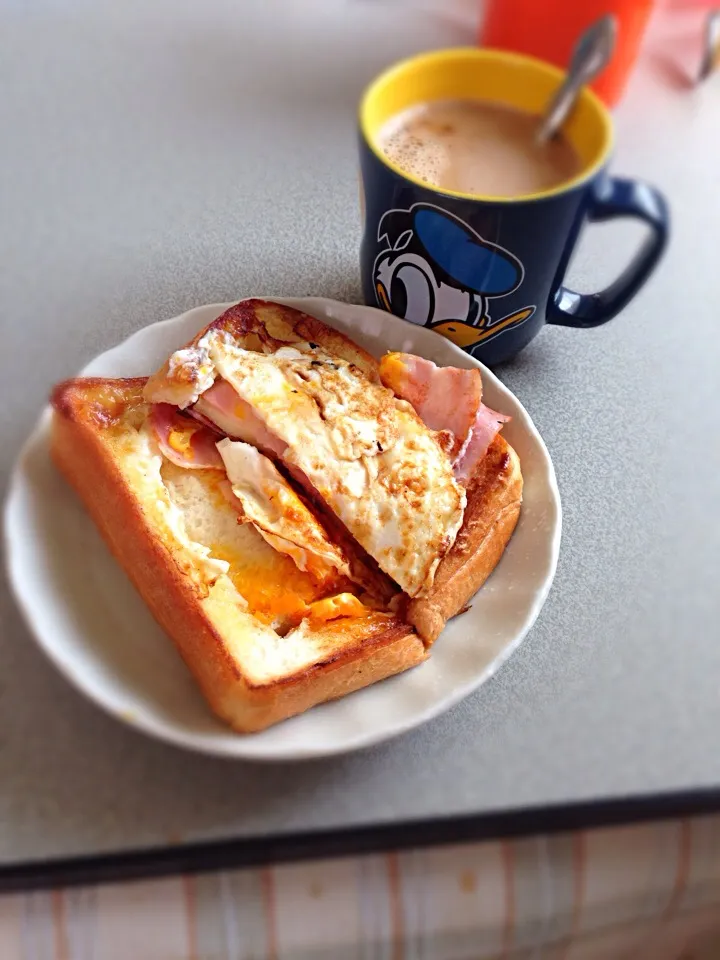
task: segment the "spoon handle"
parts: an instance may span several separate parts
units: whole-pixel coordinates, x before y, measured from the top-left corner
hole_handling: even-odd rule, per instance
[[[607,65],[611,58],[614,49],[617,30],[616,18],[612,15],[606,15],[595,22],[582,34],[575,46],[566,77],[551,99],[542,119],[536,135],[536,141],[538,145],[544,144],[556,134],[567,118],[583,85],[593,80]]]
[[[541,146],[548,142],[560,128],[566,119],[574,103],[582,81],[575,75],[568,73],[562,84],[555,92],[536,135],[536,143]]]
[[[698,82],[705,80],[709,75],[720,67],[720,8],[710,10],[706,21],[703,57],[698,78]]]

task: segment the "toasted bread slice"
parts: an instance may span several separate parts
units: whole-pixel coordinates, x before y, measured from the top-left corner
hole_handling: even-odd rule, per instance
[[[370,611],[367,615],[315,623],[303,619],[299,626],[278,632],[270,625],[300,601],[315,600],[313,578],[299,571],[289,558],[275,552],[251,526],[237,523],[237,515],[217,489],[217,470],[185,471],[164,460],[152,449],[145,427],[149,407],[141,397],[145,379],[119,380],[84,379],[60,384],[53,393],[52,455],[58,467],[77,490],[106,541],[158,621],[174,641],[213,710],[239,732],[255,731],[424,661],[426,649],[414,630],[395,615]]]
[[[171,636],[214,712],[240,733],[255,731],[419,664],[448,619],[460,611],[496,565],[514,529],[520,506],[522,482],[517,455],[501,437],[495,439],[469,486],[465,519],[454,546],[439,564],[432,592],[425,599],[409,601],[402,615],[369,610],[365,616],[317,622],[304,618],[298,626],[287,627],[297,607],[318,599],[317,582],[297,569],[290,558],[274,551],[250,525],[237,523],[237,514],[217,487],[222,474],[212,470],[185,470],[163,459],[155,450],[147,426],[149,404],[142,398],[145,379],[107,380],[90,378],[68,381],[53,390],[52,457],[79,494],[108,545],[164,629]]]

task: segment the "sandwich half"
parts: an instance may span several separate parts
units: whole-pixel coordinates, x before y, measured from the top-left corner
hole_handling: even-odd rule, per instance
[[[52,454],[57,465],[79,493],[103,537],[187,663],[212,709],[238,732],[254,731],[421,663],[448,619],[461,611],[497,563],[518,520],[523,480],[516,454],[497,432],[506,418],[483,406],[480,372],[440,368],[418,357],[389,353],[378,362],[337,330],[292,308],[257,300],[238,303],[170,358],[150,380],[76,379],[57,386],[53,394]]]

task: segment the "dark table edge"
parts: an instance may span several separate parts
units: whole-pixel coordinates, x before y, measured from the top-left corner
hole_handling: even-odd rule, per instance
[[[720,813],[720,786],[693,791],[676,792],[495,812],[486,814],[400,822],[302,833],[293,833],[132,850],[72,858],[61,858],[0,865],[0,893],[158,877],[334,857],[560,832]]]

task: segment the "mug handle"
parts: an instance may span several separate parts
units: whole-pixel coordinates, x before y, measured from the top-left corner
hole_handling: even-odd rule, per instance
[[[665,249],[669,233],[669,213],[666,200],[658,190],[648,184],[628,179],[612,177],[607,180],[602,192],[592,201],[588,216],[589,221],[598,222],[620,217],[632,217],[643,221],[649,225],[651,232],[631,262],[618,278],[602,291],[592,294],[581,294],[561,286],[548,306],[547,323],[584,328],[596,327],[612,319],[635,295],[649,277]]]

